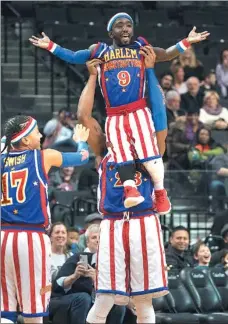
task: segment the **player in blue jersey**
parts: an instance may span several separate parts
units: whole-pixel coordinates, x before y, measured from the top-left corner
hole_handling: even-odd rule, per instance
[[[144,96],[146,78],[149,82],[149,88],[154,79],[154,75],[149,77],[145,71],[144,60],[142,53],[143,47],[149,44],[144,38],[140,37],[132,43],[133,31],[133,19],[126,13],[118,13],[110,19],[107,26],[107,30],[111,39],[113,40],[113,45],[109,46],[104,43],[99,43],[91,46],[89,50],[73,52],[63,48],[54,43],[44,34],[42,40],[34,36],[29,40],[35,45],[47,49],[60,58],[70,63],[83,63],[90,58],[98,58],[102,60],[102,64],[98,68],[98,76],[101,89],[106,105],[107,117],[105,125],[107,145],[113,156],[114,161],[119,164],[118,169],[124,188],[125,199],[124,203],[126,207],[130,207],[140,204],[144,199],[137,189],[134,178],[135,174],[135,169],[134,160],[132,152],[136,150],[138,156],[150,174],[155,186],[155,193],[157,204],[157,209],[160,214],[165,214],[170,211],[171,207],[164,185],[164,167],[161,155],[163,151],[160,144],[166,135],[161,129],[167,128],[166,121],[162,124],[155,114],[152,117]],[[164,61],[172,59],[192,44],[206,39],[209,34],[208,32],[196,33],[194,28],[186,39],[183,40],[176,45],[166,50],[154,47],[154,51],[157,61]],[[157,131],[157,139],[155,135],[155,127]]]
[[[36,120],[31,117],[20,115],[7,120],[4,128],[5,144],[2,150],[6,152],[1,155],[1,183],[2,187],[1,206],[1,316],[14,321],[16,317],[18,309],[24,318],[24,323],[43,323],[42,317],[48,315],[48,307],[51,289],[50,266],[51,251],[49,238],[45,233],[50,221],[50,215],[47,190],[48,179],[47,174],[52,166],[59,167],[75,166],[87,163],[89,157],[87,141],[90,131],[81,125],[76,126],[73,139],[78,143],[78,153],[62,153],[52,149],[40,150],[40,140],[42,136],[39,131]]]
[[[146,198],[141,204],[130,209],[124,206],[122,197],[124,189],[119,176],[117,165],[109,152],[103,159],[99,167],[98,208],[104,219],[101,223],[100,236],[97,264],[96,291],[97,293],[95,303],[87,318],[87,323],[105,323],[108,314],[114,303],[119,304],[127,304],[131,295],[137,311],[137,323],[155,323],[155,315],[151,300],[156,297],[162,296],[168,293],[166,264],[160,224],[158,216],[154,212],[154,206],[152,197],[153,191],[153,184],[149,174],[141,163],[136,163],[136,174],[135,181],[139,192]],[[94,99],[97,72],[95,67],[100,61],[92,60],[88,65],[90,76],[89,80],[80,97],[78,108],[78,118],[86,127],[90,128],[90,136],[88,140],[90,145],[97,157],[97,162],[101,161],[105,147],[105,138],[97,121],[91,116]],[[153,73],[154,55],[149,50],[144,63],[149,73]],[[165,106],[159,103],[164,101],[159,91],[152,109],[155,114],[161,107],[165,112]],[[156,83],[152,83],[151,92],[156,94]],[[160,115],[161,122],[164,115]],[[133,157],[137,160],[137,155]]]

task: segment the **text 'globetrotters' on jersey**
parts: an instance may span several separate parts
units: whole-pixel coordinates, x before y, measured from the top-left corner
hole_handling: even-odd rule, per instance
[[[102,59],[104,63],[98,67],[98,72],[100,87],[107,107],[116,107],[134,102],[144,97],[145,89],[145,69],[143,61],[144,57],[139,54],[140,47],[148,44],[144,38],[139,37],[133,44],[127,45],[120,48],[114,48],[104,43],[99,43],[92,54],[92,58],[97,58]]]
[[[137,188],[141,194],[145,199],[140,205],[128,209],[124,207],[124,188],[120,180],[119,175],[117,171],[117,164],[111,161],[111,157],[108,153],[103,160],[99,168],[99,174],[98,197],[98,209],[101,214],[111,214],[122,213],[127,211],[136,212],[140,212],[153,209],[153,203],[152,196],[154,188],[151,179],[149,175],[142,165],[136,163],[136,168],[135,181]]]
[[[47,177],[44,168],[42,151],[38,150],[28,150],[24,151],[10,152],[8,158],[6,158],[6,154],[2,154],[1,158],[2,184],[1,213],[2,223],[22,224],[29,225],[42,225],[46,228],[48,227],[50,216],[50,212],[48,203],[47,182]]]

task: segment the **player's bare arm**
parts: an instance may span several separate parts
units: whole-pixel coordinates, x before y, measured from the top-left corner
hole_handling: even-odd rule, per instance
[[[87,62],[87,66],[90,76],[86,85],[80,97],[78,106],[77,117],[80,123],[86,127],[90,129],[90,134],[88,140],[90,146],[96,156],[101,156],[102,153],[105,147],[105,136],[97,120],[92,117],[92,108],[93,110],[95,92],[97,75],[97,65],[101,64],[100,60],[95,59]]]
[[[144,62],[146,69],[153,68],[154,68],[155,63],[156,59],[156,55],[152,47],[150,46],[145,46],[140,50],[140,54],[144,56]],[[159,131],[156,132],[157,141],[160,154],[163,156],[165,152],[166,148],[166,143],[167,131],[167,127],[166,129]]]
[[[55,166],[56,167],[61,167],[74,166],[81,165],[87,163],[89,155],[88,150],[88,148],[86,142],[89,136],[89,129],[88,129],[83,126],[79,124],[77,124],[74,130],[73,140],[77,143],[79,144],[78,152],[68,153],[62,153],[56,150],[52,149],[47,149],[43,151],[44,157],[44,166],[46,173],[48,173],[51,167]]]
[[[155,47],[153,48],[156,55],[156,62],[160,62],[169,61],[175,58],[180,55],[180,51],[177,45],[175,45],[166,49]],[[194,26],[193,28],[186,39],[184,40],[186,43],[185,45],[189,47],[191,44],[198,43],[207,39],[207,37],[211,34],[207,31],[206,31],[198,33],[196,31],[196,27]]]

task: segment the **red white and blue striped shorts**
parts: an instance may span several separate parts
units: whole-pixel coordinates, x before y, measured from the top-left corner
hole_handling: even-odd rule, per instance
[[[97,293],[112,293],[116,295],[129,296],[150,294],[154,297],[159,297],[168,293],[167,282],[167,274],[165,256],[162,233],[160,223],[158,216],[151,214],[152,215],[132,218],[128,221],[121,219],[105,219],[101,222],[99,248],[97,256],[97,268],[96,289]]]
[[[23,231],[13,230],[1,230],[1,308],[2,314],[10,312],[11,313],[17,312],[18,308],[24,317],[32,317],[32,315],[40,317],[49,315],[48,314],[47,310],[50,298],[51,290],[51,278],[50,274],[51,258],[51,246],[49,237],[42,232]]]
[[[113,158],[116,163],[122,163],[135,160],[135,153],[137,154],[137,158],[141,160],[150,159],[148,158],[159,156],[159,152],[154,125],[152,118],[151,112],[149,108],[145,107],[145,108],[134,111],[127,114],[119,115],[115,116],[108,116],[106,120],[105,128],[107,143],[108,151],[112,154]]]

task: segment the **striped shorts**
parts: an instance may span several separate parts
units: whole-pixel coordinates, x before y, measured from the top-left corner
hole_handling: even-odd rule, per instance
[[[118,295],[129,296],[150,294],[154,297],[159,297],[167,294],[167,274],[164,247],[160,222],[157,216],[153,214],[152,215],[132,218],[127,222],[122,219],[105,219],[101,222],[99,248],[97,256],[97,270],[96,289],[97,293],[112,293]]]
[[[133,112],[131,112],[125,115],[115,116],[108,116],[106,120],[105,129],[107,142],[107,146],[114,159],[114,162],[118,163],[122,163],[135,160],[135,151],[139,160],[146,160],[154,157],[159,156],[159,150],[157,144],[156,134],[150,110],[147,107]]]
[[[7,313],[15,313],[19,310],[24,317],[40,317],[47,316],[48,314],[47,310],[50,298],[51,290],[50,264],[51,260],[51,249],[50,240],[48,236],[42,232],[3,230],[1,232],[1,306],[2,316],[7,315]]]

